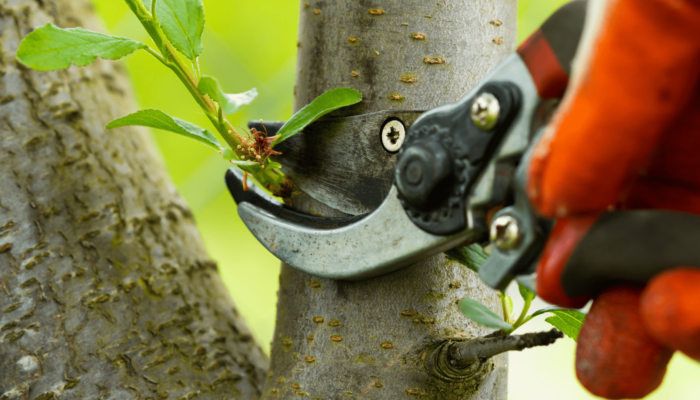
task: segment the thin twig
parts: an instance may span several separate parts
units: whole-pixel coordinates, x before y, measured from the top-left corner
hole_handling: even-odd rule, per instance
[[[487,359],[499,354],[509,351],[521,351],[524,349],[539,346],[546,346],[552,344],[558,339],[564,336],[562,332],[556,329],[552,329],[551,331],[525,334],[521,335],[513,335],[490,338],[481,338],[463,342],[458,342],[451,345],[448,351],[448,356],[452,365],[459,368],[463,368],[475,362]]]

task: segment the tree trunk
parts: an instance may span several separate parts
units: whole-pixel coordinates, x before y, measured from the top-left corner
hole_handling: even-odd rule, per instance
[[[242,320],[220,279],[216,265],[208,259],[190,213],[157,160],[151,139],[143,129],[125,128],[108,132],[103,128],[110,120],[134,111],[128,83],[119,63],[99,61],[88,67],[45,73],[25,69],[14,60],[20,39],[34,27],[51,22],[63,27],[80,26],[98,30],[88,0],[0,0],[1,66],[0,109],[0,399],[104,398],[125,399],[255,398],[260,396],[267,360]]]
[[[298,393],[325,399],[353,398],[394,399],[416,396],[439,399],[506,399],[506,354],[458,372],[440,361],[440,346],[450,340],[462,340],[487,335],[491,330],[478,325],[461,315],[457,303],[465,296],[478,300],[493,310],[500,310],[497,292],[486,287],[472,271],[439,255],[397,272],[377,278],[358,282],[345,282],[314,278],[283,264],[281,275],[276,327],[271,356],[271,373],[264,390],[266,398],[294,398]],[[359,105],[342,111],[344,115],[364,114],[384,110],[425,110],[461,99],[490,71],[515,49],[516,41],[516,0],[482,0],[459,2],[412,0],[342,1],[302,0],[299,36],[298,74],[295,90],[295,110],[301,108],[323,92],[339,86],[351,87],[362,91],[364,101]],[[301,210],[335,216],[342,214],[308,196],[294,203]]]

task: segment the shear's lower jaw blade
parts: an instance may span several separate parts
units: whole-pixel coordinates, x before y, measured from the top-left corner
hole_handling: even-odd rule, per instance
[[[251,203],[240,203],[239,214],[246,225],[261,243],[273,254],[284,262],[302,271],[316,276],[336,279],[353,280],[369,278],[391,272],[416,262],[428,256],[451,248],[469,239],[470,230],[449,236],[437,236],[424,232],[412,223],[401,206],[396,196],[397,190],[393,186],[388,197],[376,211],[355,222],[329,229],[296,223],[259,207]]]
[[[241,208],[245,206],[254,206],[257,211],[266,213],[281,221],[287,221],[285,222],[292,225],[307,226],[316,229],[332,229],[348,225],[363,218],[364,215],[358,216],[335,218],[320,217],[303,214],[286,207],[279,201],[254,184],[249,182],[247,191],[243,189],[243,172],[236,168],[230,168],[226,174],[226,180],[227,186],[235,201],[239,207],[239,216],[241,213]]]
[[[250,190],[244,190],[243,180],[244,178],[244,174],[239,168],[230,168],[226,173],[225,180],[228,188],[235,202],[238,204],[245,202],[253,204],[266,209],[270,207],[280,207],[282,204],[250,181],[248,186]]]

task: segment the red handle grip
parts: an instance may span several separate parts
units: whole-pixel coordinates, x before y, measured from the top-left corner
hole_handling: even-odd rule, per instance
[[[558,10],[535,32],[519,47],[517,51],[527,66],[538,90],[540,97],[544,99],[561,98],[566,90],[568,85],[571,66],[582,34],[585,21],[587,6],[587,0],[578,0],[566,4]]]

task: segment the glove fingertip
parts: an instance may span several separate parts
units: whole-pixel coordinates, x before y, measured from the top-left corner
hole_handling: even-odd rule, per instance
[[[677,349],[696,361],[700,361],[700,316],[697,312],[697,306],[700,302],[700,294],[697,289],[700,285],[700,268],[686,267],[679,267],[656,276],[650,281],[642,294],[640,302],[642,319],[647,330],[656,340],[671,348]]]
[[[596,298],[579,334],[576,352],[576,371],[578,379],[585,388],[594,395],[608,399],[642,399],[659,387],[666,373],[667,366],[674,352],[654,339],[644,328],[640,311],[641,288],[629,286],[618,286],[607,290]]]

